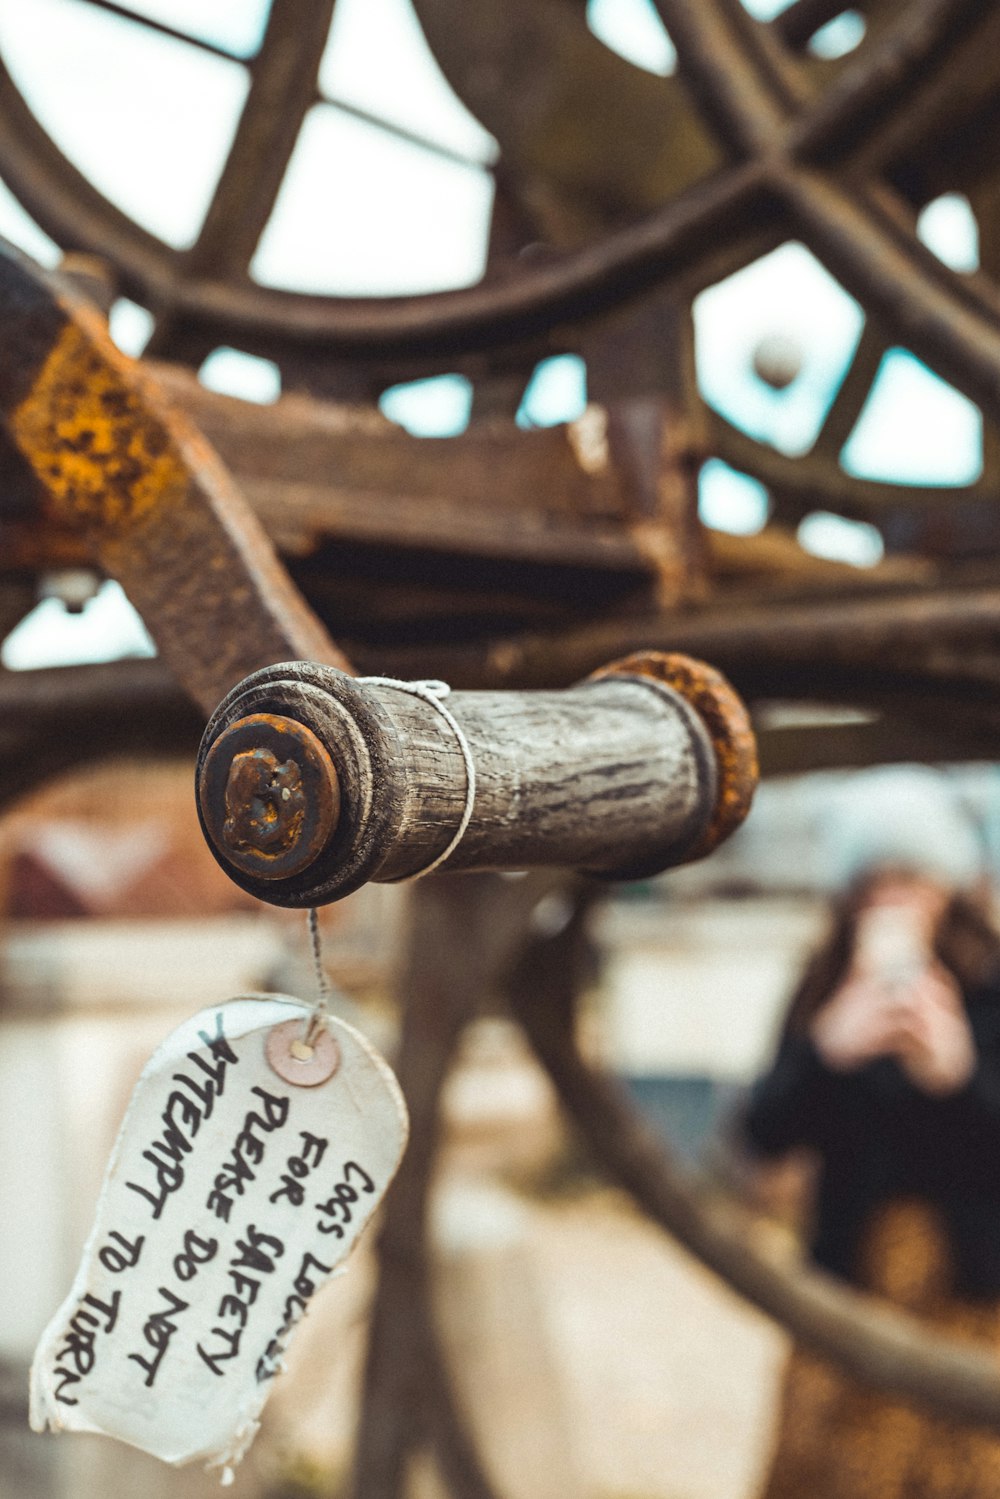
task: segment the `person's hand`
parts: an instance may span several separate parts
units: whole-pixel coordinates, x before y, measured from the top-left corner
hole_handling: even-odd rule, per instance
[[[834,1070],[851,1071],[878,1057],[894,1056],[917,1087],[940,1097],[961,1088],[973,1072],[976,1060],[975,1046],[960,993],[954,981],[940,965],[935,964],[915,975],[905,985],[888,985],[866,975],[851,977],[836,991],[814,1020],[810,1035],[822,1059]]]
[[[893,991],[881,982],[865,975],[857,975],[848,978],[831,996],[816,1016],[810,1029],[811,1038],[822,1060],[836,1071],[853,1071],[878,1057],[892,1054],[899,1039],[899,1006]]]
[[[958,987],[946,971],[938,966],[922,973],[908,990],[901,1004],[897,1038],[893,1051],[907,1075],[922,1090],[937,1096],[944,1096],[958,1090],[969,1080],[976,1066],[976,1050],[966,1011]]]

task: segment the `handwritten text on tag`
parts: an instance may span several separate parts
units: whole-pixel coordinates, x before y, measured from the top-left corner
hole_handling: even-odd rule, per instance
[[[222,1466],[238,1460],[249,1446],[289,1337],[318,1287],[347,1256],[390,1183],[404,1148],[407,1128],[403,1098],[387,1065],[354,1029],[333,1018],[327,1022],[341,1053],[335,1073],[320,1086],[298,1087],[282,1079],[265,1060],[265,1043],[275,1027],[310,1012],[296,1001],[264,996],[233,1001],[187,1020],[155,1053],[137,1085],[107,1170],[95,1222],[73,1288],[40,1340],[32,1371],[32,1426],[109,1434],[174,1464],[199,1458]]]

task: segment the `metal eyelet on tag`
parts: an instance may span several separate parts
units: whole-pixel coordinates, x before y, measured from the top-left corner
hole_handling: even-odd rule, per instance
[[[294,1086],[310,1088],[321,1085],[333,1076],[340,1064],[340,1048],[329,1030],[322,1024],[313,1028],[311,1040],[307,1043],[303,1038],[307,1030],[298,1019],[282,1023],[268,1032],[265,1044],[265,1055],[270,1066],[277,1075]]]

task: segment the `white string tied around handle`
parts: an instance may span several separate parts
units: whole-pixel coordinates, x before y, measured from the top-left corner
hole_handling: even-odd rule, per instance
[[[310,1053],[319,1030],[323,1026],[329,1013],[330,990],[322,960],[322,945],[317,908],[313,907],[308,910],[307,917],[316,984],[317,996],[307,1018],[301,1040],[297,1044]]]
[[[419,698],[437,711],[452,730],[462,755],[466,779],[466,793],[464,807],[455,832],[444,850],[423,868],[411,875],[403,877],[404,881],[420,879],[435,871],[449,859],[461,842],[469,825],[474,808],[476,791],[476,772],[469,742],[459,723],[442,700],[452,692],[448,683],[435,679],[412,681],[377,676],[356,679],[365,685],[390,687]],[[322,947],[317,908],[309,908],[308,923],[317,990],[317,998],[307,1019],[300,1046],[311,1050],[318,1031],[329,1012],[330,989],[322,962]]]
[[[423,868],[411,875],[405,876],[404,881],[423,878],[435,871],[449,859],[461,842],[472,818],[476,793],[476,771],[469,742],[460,724],[443,701],[452,692],[448,683],[435,679],[412,681],[376,676],[359,678],[358,681],[366,685],[390,687],[410,694],[429,704],[449,725],[461,751],[466,777],[466,793],[463,811],[455,832],[445,849]]]

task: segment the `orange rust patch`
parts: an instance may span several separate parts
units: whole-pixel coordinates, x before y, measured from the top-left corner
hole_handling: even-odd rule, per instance
[[[631,654],[593,673],[596,678],[617,674],[648,676],[669,686],[687,700],[701,718],[711,738],[718,770],[718,788],[715,809],[709,827],[684,861],[692,862],[705,856],[740,826],[747,816],[759,778],[756,741],[746,707],[724,676],[710,665],[679,653],[647,651]]]
[[[60,520],[106,534],[123,534],[173,494],[184,495],[189,478],[168,432],[144,408],[139,393],[131,390],[111,363],[91,343],[85,332],[71,322],[65,327],[34,382],[31,391],[9,420],[15,442],[37,473],[45,489],[51,513]]]

